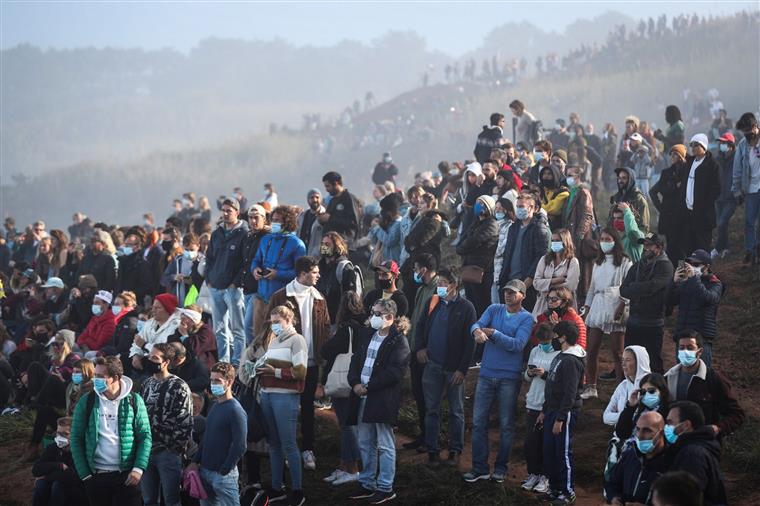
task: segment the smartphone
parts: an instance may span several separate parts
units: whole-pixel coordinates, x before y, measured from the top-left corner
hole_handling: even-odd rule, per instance
[[[677,269],[680,270],[684,270],[685,268],[685,264],[684,260],[679,260]]]
[[[527,365],[528,369],[535,369],[537,366],[530,364]]]

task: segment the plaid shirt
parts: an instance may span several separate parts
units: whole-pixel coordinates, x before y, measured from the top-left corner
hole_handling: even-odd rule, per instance
[[[361,378],[362,384],[367,385],[369,382],[377,355],[379,349],[386,336],[380,336],[378,332],[375,332],[368,346],[366,357],[361,373]]]

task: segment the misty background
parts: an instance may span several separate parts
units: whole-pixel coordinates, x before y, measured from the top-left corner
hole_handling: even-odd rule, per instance
[[[517,97],[548,126],[575,110],[598,130],[609,120],[621,128],[625,115],[634,114],[664,127],[664,107],[671,102],[688,111],[708,89],[716,89],[731,118],[760,105],[758,6],[756,2],[686,3],[578,3],[338,4],[332,3],[250,4],[8,3],[0,3],[0,214],[16,216],[20,226],[40,217],[54,227],[67,226],[74,210],[110,223],[138,223],[143,212],[152,211],[160,223],[171,211],[171,200],[187,190],[214,199],[241,185],[250,201],[262,198],[264,182],[273,182],[282,201],[303,204],[307,189],[319,186],[324,171],[339,170],[351,190],[368,197],[371,170],[384,150],[391,150],[407,184],[415,172],[433,169],[438,161],[471,158],[475,137],[491,112],[508,113],[507,103]],[[677,33],[671,30],[673,16],[696,15],[701,22]],[[535,59],[555,54],[561,68],[538,74]],[[647,34],[647,21],[666,14],[668,33]],[[475,64],[473,79],[463,75],[469,61]],[[642,38],[638,33],[640,21],[646,22]],[[698,120],[686,134],[703,127]]]

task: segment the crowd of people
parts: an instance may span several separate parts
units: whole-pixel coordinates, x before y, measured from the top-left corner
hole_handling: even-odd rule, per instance
[[[517,138],[509,141],[503,113],[493,113],[477,138],[472,160],[440,164],[403,190],[390,152],[372,170],[373,201],[365,206],[336,171],[323,174],[321,188],[308,189],[304,206],[280,203],[270,183],[263,199],[250,205],[240,188],[216,201],[221,216],[214,223],[208,199],[186,192],[162,227],[148,213],[140,226],[96,223],[78,212],[67,234],[37,221],[19,233],[8,216],[1,242],[0,408],[7,417],[32,409],[35,423],[23,459],[34,464],[34,504],[236,504],[306,503],[303,471],[316,471],[315,402],[330,402],[338,422],[340,455],[335,470],[324,478],[349,499],[377,505],[396,499],[395,476],[397,456],[395,429],[408,380],[416,410],[418,434],[402,448],[427,454],[429,467],[462,467],[464,482],[506,479],[518,416],[525,416],[524,450],[528,473],[521,486],[552,505],[574,503],[573,434],[583,419],[582,401],[599,397],[598,380],[618,383],[602,418],[611,427],[604,471],[604,499],[611,504],[695,505],[728,503],[720,462],[722,442],[741,426],[745,416],[727,378],[712,366],[720,351],[717,312],[725,288],[714,268],[728,252],[728,224],[737,206],[745,204],[745,263],[758,262],[757,224],[760,211],[760,129],[753,113],[744,113],[733,127],[718,133],[713,148],[706,133],[694,133],[686,144],[686,128],[675,105],[666,109],[667,130],[650,131],[633,115],[618,138],[610,122],[600,138],[574,113],[547,139],[521,100],[509,103]],[[465,447],[465,384],[475,374],[470,463],[459,461]],[[442,459],[439,438],[443,397],[448,403],[448,442]],[[599,348],[608,339],[615,369],[599,373]],[[489,423],[495,413],[499,425],[497,455],[490,460]],[[675,313],[672,344],[664,343],[666,316]],[[261,476],[261,457],[269,457],[269,477]],[[663,353],[675,357],[677,365],[666,371]],[[614,182],[608,206],[602,194]]]

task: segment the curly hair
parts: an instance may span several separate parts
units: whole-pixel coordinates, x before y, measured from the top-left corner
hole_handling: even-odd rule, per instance
[[[282,205],[284,206],[279,206],[274,209],[271,214],[273,222],[275,219],[275,215],[279,215],[282,225],[283,230],[287,232],[294,232],[297,227],[296,219],[297,219],[296,213],[293,207]]]

